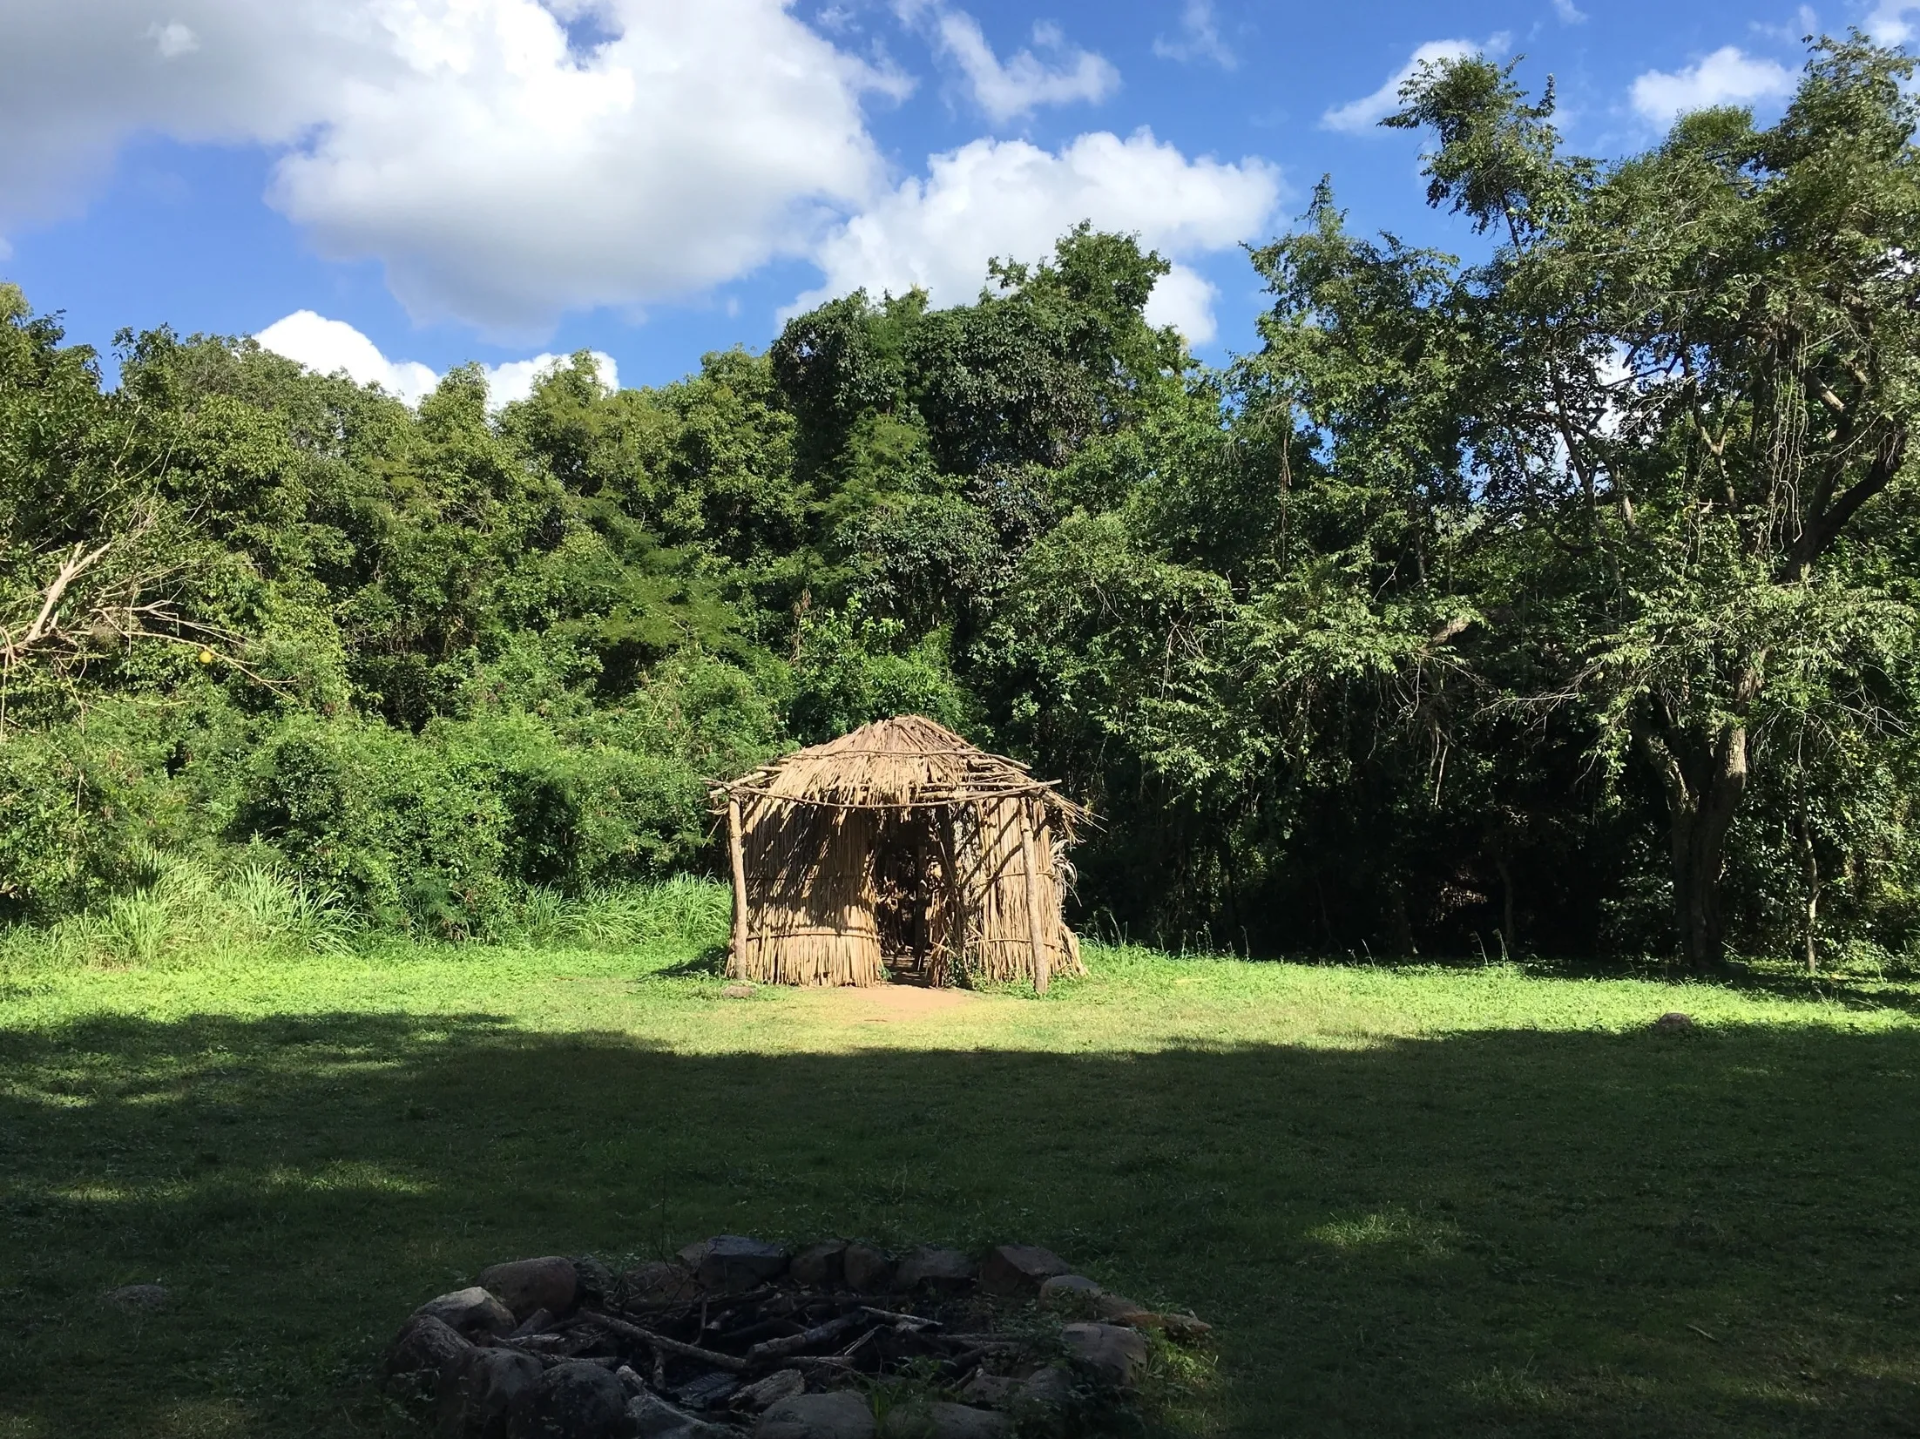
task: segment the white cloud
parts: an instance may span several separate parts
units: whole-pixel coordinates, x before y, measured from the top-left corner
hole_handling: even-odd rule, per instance
[[[1811,6],[1802,4],[1791,20],[1783,23],[1750,22],[1750,29],[1756,34],[1784,45],[1799,46],[1810,36],[1818,35],[1821,30],[1817,14]],[[1865,23],[1870,33],[1874,22],[1871,16]],[[1909,8],[1920,0],[1909,0]]]
[[[571,357],[548,352],[523,360],[482,367],[488,383],[490,406],[496,409],[530,396],[535,381],[545,374],[570,362]],[[591,351],[600,383],[610,390],[619,388],[617,366],[612,356],[600,351]]]
[[[242,0],[181,0],[162,24],[141,0],[0,3],[0,179],[0,231],[77,214],[127,136],[149,129],[185,141],[288,143],[303,126],[323,117],[327,76],[370,69],[351,41],[309,21],[301,0],[254,6]]]
[[[145,0],[66,0],[0,5],[0,233],[77,211],[127,136],[147,130],[185,141],[260,143],[281,151],[269,197],[331,258],[381,260],[393,291],[418,319],[459,318],[496,333],[541,332],[565,309],[604,305],[635,306],[695,293],[782,254],[803,254],[828,221],[873,193],[883,169],[859,108],[863,91],[900,87],[793,18],[781,0],[563,0],[358,0],[179,0],[158,30]],[[602,40],[574,49],[557,13],[591,17]]]
[[[1795,84],[1794,73],[1776,61],[1748,56],[1735,46],[1724,46],[1693,65],[1674,73],[1649,71],[1636,78],[1631,89],[1632,106],[1643,119],[1656,124],[1668,124],[1684,112],[1722,105],[1744,105],[1791,95]]]
[[[1218,296],[1217,287],[1186,265],[1175,263],[1170,271],[1158,280],[1145,307],[1145,319],[1154,326],[1172,326],[1192,345],[1207,344],[1217,337],[1218,327],[1213,308]]]
[[[1183,62],[1198,59],[1211,60],[1229,71],[1237,67],[1238,57],[1223,41],[1219,34],[1211,0],[1185,0],[1182,10],[1180,36],[1173,40],[1157,36],[1153,44],[1153,52],[1158,56]]]
[[[1055,239],[1085,218],[1101,229],[1138,233],[1143,243],[1178,262],[1259,236],[1282,192],[1279,172],[1264,160],[1246,159],[1236,164],[1189,158],[1143,129],[1124,140],[1108,132],[1086,133],[1054,153],[1022,141],[979,140],[930,160],[927,178],[910,178],[827,237],[818,252],[826,283],[795,302],[798,310],[862,286],[874,293],[924,287],[936,304],[964,303],[978,294],[990,257],[1035,260],[1051,253]],[[1148,310],[1157,323],[1173,323],[1196,345],[1214,337],[1213,288],[1188,266],[1179,264],[1157,289]]]
[[[0,256],[9,230],[77,213],[132,135],[265,147],[275,159],[268,197],[329,258],[379,261],[392,291],[418,320],[456,319],[495,335],[541,336],[569,309],[645,306],[703,293],[781,256],[816,259],[829,292],[926,284],[943,302],[971,298],[990,255],[1036,258],[1078,220],[1134,232],[1181,264],[1153,300],[1198,343],[1212,335],[1212,290],[1189,261],[1258,234],[1280,191],[1278,172],[1265,162],[1194,160],[1148,135],[1085,134],[1055,152],[985,139],[929,160],[926,174],[891,186],[861,108],[871,95],[903,95],[911,84],[885,61],[860,60],[796,18],[784,0],[171,0],[0,1]],[[1110,94],[1120,81],[1110,62],[1037,25],[1030,46],[1002,60],[970,17],[935,0],[894,0],[911,21],[925,23],[995,121]],[[426,368],[390,361],[353,329],[301,313],[265,332],[299,358],[418,395]],[[1188,0],[1189,34],[1205,39],[1211,11]],[[502,366],[495,382],[504,391],[524,378]]]
[[[1564,24],[1582,24],[1589,18],[1586,13],[1578,8],[1574,0],[1552,0],[1553,8],[1558,19]]]
[[[346,322],[328,319],[311,310],[299,310],[266,327],[254,337],[262,347],[326,376],[344,371],[356,384],[376,384],[412,406],[436,388],[442,376],[428,366],[414,361],[390,361],[371,339]],[[488,381],[490,406],[495,409],[528,396],[537,377],[567,361],[569,357],[545,353],[529,359],[482,367]],[[611,356],[592,351],[603,384],[617,388],[617,367]]]
[[[149,30],[149,34],[155,41],[157,52],[164,59],[170,59],[194,52],[200,48],[198,37],[190,27],[175,21],[162,26],[156,22]]]
[[[272,192],[275,204],[309,227],[325,254],[345,258],[379,255],[396,294],[416,317],[482,316],[496,329],[538,330],[560,310],[612,303],[631,305],[695,293],[782,254],[799,252],[820,223],[819,201],[858,201],[876,178],[879,164],[857,104],[866,72],[769,0],[706,0],[694,6],[618,0],[623,33],[587,57],[574,56],[555,17],[528,0],[443,0],[434,25],[396,27],[395,41],[409,68],[387,87],[351,89],[314,144],[283,161]]]
[[[1862,22],[1862,28],[1879,44],[1890,46],[1903,45],[1919,33],[1907,17],[1915,10],[1920,8],[1920,0],[1880,0],[1879,6]]]
[[[1460,39],[1445,39],[1427,42],[1416,48],[1406,64],[1368,96],[1326,110],[1320,120],[1322,128],[1348,133],[1364,133],[1401,107],[1400,93],[1402,86],[1419,74],[1423,66],[1484,54],[1499,55],[1507,48],[1509,37],[1500,32],[1482,44]]]
[[[995,53],[975,19],[965,12],[938,7],[930,11],[934,32],[941,49],[957,63],[967,79],[974,101],[998,124],[1029,114],[1039,106],[1099,101],[1119,87],[1119,73],[1103,56],[1069,45],[1057,26],[1037,22],[1033,29],[1034,47],[1051,58],[1046,60],[1023,48],[1003,63]],[[920,6],[905,7],[909,17],[919,12]]]
[[[429,367],[414,361],[389,361],[369,338],[346,322],[325,318],[310,309],[299,310],[266,327],[254,337],[262,348],[300,363],[319,374],[330,375],[343,371],[359,385],[375,384],[411,405],[433,390],[441,377]]]

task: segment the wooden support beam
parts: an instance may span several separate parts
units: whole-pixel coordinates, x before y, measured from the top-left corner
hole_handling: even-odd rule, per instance
[[[1046,994],[1050,979],[1050,959],[1045,937],[1042,913],[1042,891],[1034,832],[1035,811],[1039,809],[1038,805],[1023,806],[1021,830],[1023,854],[1027,883],[1027,900],[1034,969],[1034,982],[1036,993]]]
[[[727,811],[729,848],[733,887],[733,919],[729,976],[738,979],[747,978],[748,906],[743,846],[741,806],[737,795],[729,794]]]

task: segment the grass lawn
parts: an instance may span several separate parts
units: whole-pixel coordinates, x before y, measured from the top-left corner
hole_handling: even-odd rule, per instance
[[[497,1259],[552,1252],[647,1257],[711,1232],[1051,1246],[1125,1294],[1193,1309],[1219,1326],[1216,1377],[1180,1404],[1178,1430],[1195,1434],[1920,1435],[1920,999],[1895,985],[1826,998],[1488,970],[1368,969],[1189,959],[1090,947],[1093,976],[1048,995],[768,991],[737,1001],[686,963],[704,940],[618,952],[403,948],[349,958],[214,957],[116,970],[14,955],[0,978],[0,1437],[408,1434],[366,1383],[377,1350],[413,1306]],[[101,1304],[109,1286],[158,1280],[174,1293],[172,1309],[143,1319]],[[1677,1007],[1701,1021],[1693,1034],[1648,1033],[1648,1020]]]

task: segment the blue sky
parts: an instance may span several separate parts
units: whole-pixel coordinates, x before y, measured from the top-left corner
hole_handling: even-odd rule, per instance
[[[1823,9],[1713,0],[1350,0],[1337,4],[1251,4],[1236,0],[1060,0],[1040,6],[961,0],[295,0],[0,0],[0,276],[22,285],[37,308],[64,310],[71,336],[105,348],[120,325],[266,335],[297,358],[411,392],[468,358],[500,367],[497,394],[525,384],[529,358],[587,347],[611,357],[623,384],[665,383],[714,347],[766,344],[795,306],[831,292],[925,283],[940,302],[967,299],[992,253],[1035,258],[1076,218],[1140,233],[1179,266],[1155,304],[1211,360],[1250,346],[1259,297],[1241,247],[1287,229],[1324,172],[1356,225],[1457,248],[1472,244],[1455,222],[1423,211],[1417,139],[1371,124],[1410,60],[1479,48],[1521,61],[1529,86],[1556,75],[1570,146],[1606,157],[1650,144],[1677,110],[1722,101],[1776,113],[1804,56],[1802,33],[1861,25],[1892,42],[1920,29],[1920,2],[1841,0]]]

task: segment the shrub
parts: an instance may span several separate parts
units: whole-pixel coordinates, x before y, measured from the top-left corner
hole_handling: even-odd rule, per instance
[[[381,922],[456,938],[471,932],[503,895],[502,871],[508,836],[508,816],[486,766],[459,749],[372,722],[297,717],[265,743],[246,774],[231,837],[264,839],[286,857],[303,883],[319,891],[335,891]]]

